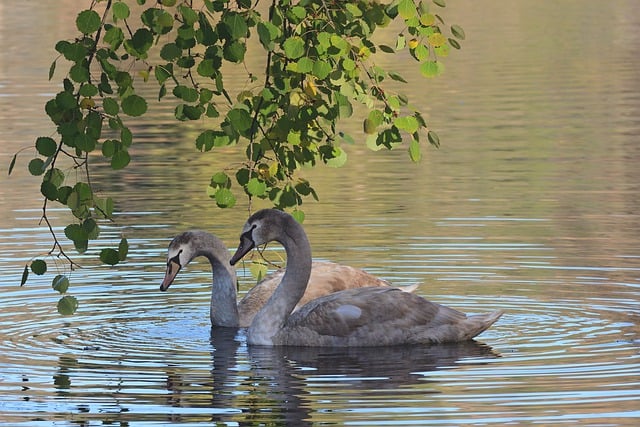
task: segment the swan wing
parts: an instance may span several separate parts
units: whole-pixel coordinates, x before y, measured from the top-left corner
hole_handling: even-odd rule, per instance
[[[489,318],[474,316],[469,317],[459,311],[427,300],[417,295],[389,287],[387,288],[363,288],[347,290],[316,299],[312,301],[290,316],[281,331],[275,338],[274,342],[289,345],[322,346],[370,346],[412,344],[424,344],[465,341],[485,330],[500,316]]]
[[[319,297],[343,290],[352,288],[367,287],[390,286],[389,282],[379,278],[360,269],[327,261],[313,262],[310,279],[304,295],[300,301],[294,309],[296,311],[307,303]],[[285,270],[280,269],[266,276],[251,289],[247,293],[238,304],[240,327],[248,327],[257,313],[265,304],[281,281]]]

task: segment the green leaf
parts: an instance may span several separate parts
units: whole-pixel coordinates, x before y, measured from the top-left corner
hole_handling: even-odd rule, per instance
[[[57,308],[58,312],[62,315],[71,315],[75,313],[78,307],[78,302],[76,298],[72,296],[64,296],[57,302]]]
[[[199,97],[198,91],[194,88],[182,85],[178,85],[173,89],[173,93],[176,97],[181,99],[187,102],[196,102]]]
[[[409,83],[401,75],[395,72],[389,72],[389,77],[394,80],[397,81],[405,83]]]
[[[124,33],[121,28],[117,27],[111,27],[105,32],[104,41],[109,44],[110,48],[114,51],[118,49],[124,41],[125,37]]]
[[[97,140],[85,134],[78,134],[74,139],[75,147],[79,150],[86,152],[90,152],[94,150],[97,143]]]
[[[457,40],[450,38],[449,37],[448,41],[450,45],[456,49],[460,49],[461,47],[460,43]]]
[[[206,59],[201,61],[197,68],[197,73],[204,77],[210,77],[216,74],[218,70],[213,59]]]
[[[419,124],[417,119],[413,116],[402,116],[398,117],[394,120],[394,124],[401,130],[403,130],[408,133],[412,133],[416,132],[419,128]]]
[[[87,84],[82,85],[82,86],[79,91],[79,95],[86,97],[91,97],[95,96],[99,93],[98,89],[95,85],[87,83]]]
[[[68,289],[70,282],[69,284],[69,279],[64,275],[56,275],[52,281],[52,287],[53,289],[61,294],[65,294]]]
[[[131,159],[129,153],[125,150],[121,150],[116,152],[115,152],[111,160],[111,167],[115,170],[119,170],[125,168],[129,164]]]
[[[102,152],[103,156],[108,157],[112,157],[115,153],[119,143],[119,141],[111,140],[105,140],[102,145]]]
[[[143,115],[147,110],[147,103],[145,99],[137,95],[133,94],[124,99],[121,104],[123,112],[128,115],[135,117]]]
[[[294,23],[298,23],[300,22],[306,17],[307,13],[306,9],[303,6],[297,5],[288,10],[288,16]]]
[[[43,160],[38,158],[34,158],[29,162],[28,167],[29,172],[33,175],[36,176],[43,174],[44,172],[45,165]]]
[[[56,60],[54,60],[51,65],[49,69],[48,79],[51,80],[54,74],[56,67]]]
[[[442,7],[446,7],[446,3],[445,0],[433,0],[433,3],[437,5],[438,6]]]
[[[95,207],[101,216],[108,219],[111,218],[114,210],[114,204],[113,199],[109,198],[104,199],[100,198],[95,200]]]
[[[419,44],[414,50],[413,53],[414,57],[419,61],[422,61],[428,59],[430,54],[429,49],[428,47],[423,44]]]
[[[419,143],[415,140],[410,141],[409,149],[409,153],[410,157],[413,162],[419,162],[421,159],[421,151]]]
[[[215,193],[214,197],[219,208],[232,208],[236,202],[236,198],[230,190],[226,188],[219,188]]]
[[[35,259],[31,264],[31,270],[34,274],[38,275],[42,275],[46,273],[47,269],[47,265],[45,261],[41,259]]]
[[[145,28],[140,28],[134,33],[132,38],[124,41],[124,46],[128,53],[138,58],[146,59],[148,50],[153,44],[154,38],[153,33],[149,30]]]
[[[194,9],[190,7],[185,4],[181,4],[178,8],[183,18],[184,22],[187,26],[193,26],[198,20],[198,16]]]
[[[22,274],[20,286],[24,286],[24,285],[28,279],[29,273],[29,269],[27,265],[26,264]]]
[[[272,51],[275,45],[275,40],[280,34],[279,28],[270,22],[259,22],[257,26],[257,30],[259,39],[264,48],[269,51]]]
[[[59,187],[64,181],[65,179],[65,175],[63,171],[57,168],[51,168],[51,169],[47,171],[43,179],[43,180],[51,182],[55,187]]]
[[[463,28],[458,25],[452,25],[451,28],[451,32],[456,38],[461,40],[465,40],[466,36],[464,31]]]
[[[112,9],[113,13],[114,21],[127,19],[130,15],[130,10],[127,4],[123,2],[119,1],[113,4]]]
[[[40,154],[47,157],[54,155],[57,150],[57,144],[52,138],[48,137],[38,137],[36,141],[35,145],[38,152]]]
[[[415,5],[413,0],[401,0],[398,4],[398,12],[402,18],[406,20],[414,17],[417,13]]]
[[[305,218],[305,214],[302,210],[296,209],[292,211],[291,214],[297,222],[301,224],[303,223]]]
[[[394,48],[390,47],[391,46],[381,44],[381,45],[378,46],[379,48],[382,52],[391,54],[395,53],[395,52]]]
[[[65,235],[69,240],[74,241],[78,241],[89,240],[85,230],[81,226],[80,224],[69,224],[64,231]]]
[[[174,61],[182,55],[182,49],[174,43],[166,43],[161,49],[160,54],[161,58],[167,61]]]
[[[304,55],[305,51],[305,45],[304,41],[301,37],[297,36],[293,36],[286,39],[283,44],[283,49],[287,57],[291,59],[295,59],[299,58]]]
[[[169,63],[164,65],[159,65],[155,67],[154,72],[156,78],[160,84],[163,84],[168,78],[172,77],[173,73],[173,64]]]
[[[438,135],[434,132],[433,131],[429,131],[427,135],[427,137],[430,143],[436,147],[438,148],[440,147],[440,143]]]
[[[265,183],[257,178],[251,178],[247,184],[246,188],[248,193],[253,196],[263,196],[266,192],[267,187]]]
[[[91,34],[95,32],[100,28],[101,24],[101,20],[100,15],[96,12],[92,10],[84,10],[77,15],[76,21],[76,25],[79,31],[85,34]]]
[[[86,234],[88,239],[97,239],[99,235],[100,230],[98,225],[94,219],[92,218],[87,218],[81,225],[82,229],[84,230]]]
[[[120,109],[118,103],[115,99],[108,97],[103,99],[103,108],[105,113],[109,115],[114,116],[118,114]]]
[[[251,128],[252,123],[252,119],[248,111],[243,109],[235,108],[228,112],[227,117],[232,126],[236,129],[241,132],[245,131]]]
[[[421,74],[426,77],[431,78],[429,77],[434,77],[440,75],[444,71],[444,67],[441,62],[431,61],[426,61],[421,65],[420,70]]]
[[[58,188],[58,195],[57,200],[64,205],[67,205],[69,196],[72,192],[73,191],[71,187],[67,186],[63,186],[63,187]]]
[[[229,61],[235,63],[241,63],[244,59],[246,51],[246,46],[244,42],[238,41],[236,40],[224,46],[223,53],[224,58]]]
[[[248,27],[246,22],[242,15],[235,12],[229,12],[222,18],[222,22],[225,26],[228,31],[230,36],[232,40],[235,40],[246,37],[248,31]]]
[[[313,75],[319,79],[325,79],[333,70],[332,65],[327,62],[321,60],[317,60],[313,65]]]
[[[333,157],[325,159],[325,163],[329,166],[337,168],[342,166],[346,163],[347,159],[347,155],[345,151],[338,147],[333,147],[333,151],[332,153]]]
[[[40,188],[41,192],[42,196],[43,195],[49,200],[53,201],[58,199],[58,190],[56,186],[52,183],[49,181],[43,181]]]
[[[382,111],[378,110],[371,110],[368,116],[368,120],[370,120],[371,124],[374,128],[379,126],[383,123],[384,119],[384,116]]]
[[[17,158],[17,152],[12,158],[11,162],[10,163],[8,171],[8,175],[11,175],[12,172],[15,166],[15,165]]]
[[[119,260],[122,261],[126,260],[128,254],[129,248],[128,242],[126,238],[122,238],[119,244],[118,248]]]
[[[215,188],[221,187],[226,188],[230,187],[231,181],[228,175],[224,172],[216,172],[211,178],[211,185]]]
[[[99,257],[102,262],[109,265],[115,265],[119,263],[120,261],[120,257],[118,251],[111,248],[106,248],[102,250],[101,251]]]

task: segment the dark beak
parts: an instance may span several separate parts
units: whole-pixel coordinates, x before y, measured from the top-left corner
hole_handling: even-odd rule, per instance
[[[173,261],[169,261],[167,265],[167,269],[163,280],[160,286],[160,291],[166,291],[172,283],[175,278],[182,267],[177,263]]]
[[[240,243],[235,253],[230,260],[230,264],[234,265],[252,249],[256,246],[252,238],[252,229],[241,235],[240,239]]]

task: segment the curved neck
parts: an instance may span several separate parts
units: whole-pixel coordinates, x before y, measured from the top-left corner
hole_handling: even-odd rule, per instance
[[[210,308],[210,317],[213,326],[234,327],[239,327],[239,318],[236,297],[236,276],[235,271],[230,264],[228,255],[221,260],[209,249],[199,251],[198,255],[202,255],[209,259],[213,272],[212,283],[212,290]]]
[[[311,248],[307,237],[301,225],[291,217],[290,220],[285,222],[284,226],[276,240],[283,245],[286,252],[287,262],[285,273],[280,283],[271,297],[260,312],[255,317],[248,332],[248,340],[250,344],[267,345],[272,345],[272,338],[284,325],[287,319],[304,294],[309,280],[312,264]]]

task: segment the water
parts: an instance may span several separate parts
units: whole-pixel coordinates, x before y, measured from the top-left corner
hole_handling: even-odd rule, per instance
[[[224,165],[220,153],[199,154],[192,145],[199,124],[176,124],[169,119],[171,106],[153,106],[149,115],[131,126],[138,137],[133,162],[122,179],[97,165],[101,191],[120,200],[118,220],[103,236],[105,243],[117,242],[123,232],[131,242],[129,261],[112,269],[81,257],[84,268],[71,273],[73,293],[82,304],[74,317],[59,317],[50,283],[55,272],[68,272],[62,261],[46,275],[18,287],[24,263],[51,250],[47,229],[38,225],[42,205],[36,196],[39,183],[22,170],[33,152],[21,153],[16,171],[0,185],[0,288],[0,423],[8,426],[127,425],[321,425],[636,425],[640,416],[640,317],[639,182],[640,88],[637,31],[640,20],[633,1],[480,1],[449,6],[450,13],[469,35],[463,50],[446,61],[446,75],[426,83],[411,74],[406,77],[424,88],[424,108],[443,141],[441,150],[428,149],[420,165],[409,165],[406,153],[370,153],[358,146],[346,146],[351,161],[348,169],[308,171],[322,202],[304,204],[314,256],[360,267],[400,285],[420,283],[418,294],[471,313],[502,309],[507,313],[474,343],[447,346],[366,350],[249,349],[242,331],[211,331],[208,314],[210,272],[205,262],[190,265],[167,293],[159,293],[169,238],[186,228],[206,228],[234,247],[244,218],[243,210],[218,211],[204,193],[210,175]],[[11,1],[0,4],[0,164],[7,166],[14,152],[53,131],[41,107],[56,88],[45,80],[56,40],[71,35],[77,2],[56,2],[56,7],[32,1]],[[50,214],[60,234],[67,214],[54,210]],[[242,293],[251,285],[248,273],[241,268]],[[359,120],[344,126],[357,133]]]

